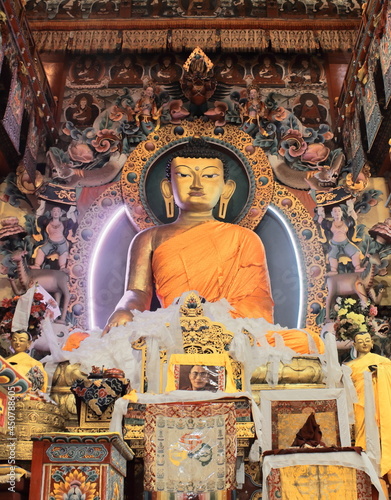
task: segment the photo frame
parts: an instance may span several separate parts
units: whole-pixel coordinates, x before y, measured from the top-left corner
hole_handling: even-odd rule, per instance
[[[218,392],[219,391],[231,393],[237,392],[233,377],[231,363],[228,354],[175,354],[170,357],[168,369],[166,391],[182,390]]]
[[[260,400],[262,435],[262,441],[261,446],[263,451],[274,449],[285,449],[291,446],[297,434],[309,416],[313,412],[322,432],[322,440],[328,446],[346,447],[351,445],[350,431],[346,396],[343,389],[310,389],[306,390],[294,390],[260,391]]]

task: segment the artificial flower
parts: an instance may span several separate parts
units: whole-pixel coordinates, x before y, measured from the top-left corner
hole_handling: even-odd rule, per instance
[[[377,313],[377,308],[369,302],[365,307],[357,300],[350,297],[337,297],[335,307],[334,305],[335,317],[334,327],[336,334],[337,340],[344,340],[353,339],[356,333],[369,332],[372,336],[376,331],[376,321],[374,318]]]

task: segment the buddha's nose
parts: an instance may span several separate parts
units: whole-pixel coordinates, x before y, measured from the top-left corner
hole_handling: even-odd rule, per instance
[[[196,173],[197,174],[193,175],[193,181],[191,187],[191,188],[196,189],[202,189],[202,186],[201,179],[200,175]]]

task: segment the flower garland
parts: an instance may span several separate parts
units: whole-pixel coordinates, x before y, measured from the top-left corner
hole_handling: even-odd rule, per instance
[[[41,323],[45,316],[47,305],[43,302],[44,296],[40,293],[34,293],[33,300],[30,312],[28,331],[34,341],[41,333]],[[5,298],[1,301],[0,310],[0,328],[3,333],[11,334],[12,323],[15,312],[16,306],[20,297],[21,296],[16,296],[10,299]]]
[[[367,332],[373,335],[376,333],[376,320],[374,319],[377,314],[377,307],[370,303],[364,308],[357,299],[342,297],[337,297],[334,309],[336,313],[336,317],[334,325],[336,336],[338,340],[348,340],[353,339],[355,334],[361,332]]]

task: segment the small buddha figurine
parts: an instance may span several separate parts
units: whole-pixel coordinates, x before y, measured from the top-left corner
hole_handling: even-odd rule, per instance
[[[375,406],[376,422],[379,428],[379,432],[381,443],[381,462],[380,460],[381,477],[387,475],[389,480],[391,479],[391,431],[389,425],[389,417],[391,410],[391,360],[385,357],[371,352],[374,345],[370,333],[364,331],[356,334],[354,337],[354,346],[357,352],[357,358],[346,364],[352,369],[351,377],[357,393],[358,401],[354,406],[355,422],[355,445],[361,447],[365,450],[367,447],[367,442],[365,428],[365,408],[366,404],[365,395],[365,391],[364,372],[372,371],[372,379],[375,401]],[[382,479],[382,485],[385,493],[387,489],[384,480]]]
[[[28,355],[28,351],[32,342],[31,336],[25,330],[11,333],[11,346],[15,354],[7,359],[7,362],[14,367],[17,372],[28,379],[32,385],[31,392],[39,390],[43,392],[46,392],[48,384],[48,377],[42,363]]]

